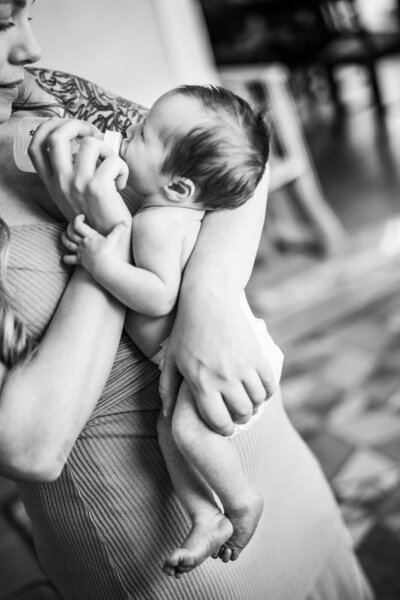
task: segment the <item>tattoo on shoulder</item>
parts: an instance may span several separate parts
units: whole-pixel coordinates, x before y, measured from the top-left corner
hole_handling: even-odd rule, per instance
[[[64,106],[68,116],[90,122],[101,130],[111,129],[123,132],[133,123],[140,122],[147,113],[146,108],[134,102],[106,91],[101,87],[85,79],[65,72],[39,68],[28,68],[41,88],[59,100]]]

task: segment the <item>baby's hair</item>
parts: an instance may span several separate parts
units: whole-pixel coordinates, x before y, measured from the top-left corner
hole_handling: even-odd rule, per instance
[[[265,120],[265,109],[254,110],[246,101],[230,91],[218,86],[185,85],[177,88],[171,92],[195,99],[200,102],[209,119],[185,134],[175,136],[168,148],[168,154],[163,165],[163,172],[173,176],[184,177],[192,180],[199,192],[194,200],[207,209],[237,208],[251,197],[264,172],[269,155],[269,143],[270,139],[269,128]]]
[[[6,285],[6,276],[10,234],[6,224],[0,217],[0,361],[9,369],[13,368],[22,360],[27,357],[30,352],[33,348],[33,343],[22,321],[19,317],[14,307]]]

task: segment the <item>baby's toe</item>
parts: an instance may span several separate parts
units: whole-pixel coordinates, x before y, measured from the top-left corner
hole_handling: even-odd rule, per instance
[[[225,563],[229,562],[231,558],[231,553],[232,553],[231,549],[227,546],[223,545],[220,550],[219,553],[219,558]]]
[[[233,548],[231,552],[231,555],[230,560],[233,561],[237,560],[239,558],[241,551],[237,548]]]
[[[175,567],[179,564],[180,560],[180,554],[176,549],[171,555],[166,558],[165,562],[165,566],[169,568],[175,569]]]
[[[187,572],[191,570],[196,566],[196,562],[195,558],[190,551],[182,551],[180,555],[179,564],[177,568],[182,572]]]

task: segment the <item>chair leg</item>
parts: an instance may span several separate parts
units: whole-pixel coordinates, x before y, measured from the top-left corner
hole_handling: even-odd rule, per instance
[[[344,105],[341,98],[340,94],[339,85],[335,77],[334,68],[328,65],[325,70],[326,74],[326,77],[331,97],[334,104],[338,113],[342,113],[344,110]]]
[[[251,82],[257,81],[263,93],[263,104],[267,98],[272,109],[274,134],[274,138],[282,151],[282,156],[272,156],[276,159],[271,165],[271,188],[276,190],[291,184],[296,194],[296,199],[301,208],[296,213],[304,233],[301,237],[302,242],[306,241],[309,248],[310,229],[314,234],[317,246],[328,253],[337,250],[345,239],[346,233],[341,223],[326,201],[307,146],[298,114],[288,83],[288,72],[279,66],[269,67],[261,65],[250,67],[231,67],[220,71],[222,80],[226,86],[234,90],[252,103],[256,103],[249,88]]]
[[[375,63],[371,62],[366,66],[368,70],[374,101],[376,107],[380,115],[383,115],[385,112],[385,106],[383,102],[381,91],[377,75]]]

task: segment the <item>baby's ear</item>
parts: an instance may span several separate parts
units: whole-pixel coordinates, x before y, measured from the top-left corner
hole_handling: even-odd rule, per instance
[[[195,185],[191,179],[185,178],[173,178],[175,179],[163,188],[167,196],[168,200],[176,202],[180,202],[184,200],[189,200],[194,196],[195,192]]]

